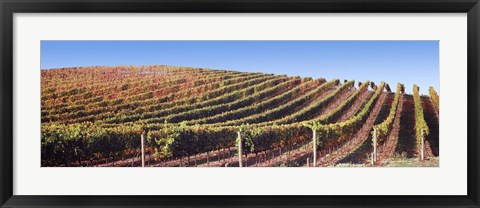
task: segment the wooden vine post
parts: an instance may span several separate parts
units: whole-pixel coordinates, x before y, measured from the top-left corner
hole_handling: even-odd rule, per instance
[[[313,156],[312,167],[316,167],[317,148],[317,135],[316,137],[317,130],[319,130],[321,126],[322,125],[318,122],[315,122],[311,123],[304,123],[303,125],[311,129],[313,134],[312,140],[313,146]]]
[[[145,167],[145,140],[144,142],[145,138],[144,139],[145,135],[145,131],[143,131],[143,133],[141,135],[141,153],[142,167]]]
[[[421,129],[421,160],[424,160],[424,136],[423,129]]]
[[[207,151],[207,165],[209,168],[209,151]]]
[[[315,167],[316,165],[316,158],[317,154],[315,153],[317,153],[316,148],[317,147],[316,142],[316,129],[314,128],[312,129],[313,133],[313,162],[312,166]]]
[[[239,131],[237,132],[238,136],[238,149],[239,163],[239,167],[242,167],[242,143],[241,132]]]
[[[374,164],[377,160],[377,132],[375,128],[374,127],[373,136],[373,156],[372,158]]]

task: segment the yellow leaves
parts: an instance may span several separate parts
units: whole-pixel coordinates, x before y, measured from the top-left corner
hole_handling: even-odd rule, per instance
[[[429,129],[424,118],[422,103],[421,98],[419,94],[419,87],[415,84],[413,89],[414,93],[414,97],[415,123],[416,132],[417,144],[421,143],[422,137],[422,132],[423,130],[423,135],[428,135],[429,133]]]

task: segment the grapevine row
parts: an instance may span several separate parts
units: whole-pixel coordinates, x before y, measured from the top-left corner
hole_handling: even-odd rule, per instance
[[[191,92],[203,89],[207,86],[209,90],[210,87],[214,89],[201,95],[205,96],[210,93],[214,93],[217,91],[225,90],[227,88],[254,82],[260,80],[264,80],[271,76],[259,74],[251,74],[253,75],[241,76],[233,79],[229,79],[219,82],[210,83],[205,85],[201,85],[195,88],[182,90],[176,92],[172,91],[169,95],[159,98],[140,99],[136,101],[124,102],[124,98],[118,98],[109,102],[102,102],[101,107],[91,110],[84,110],[76,111],[72,116],[76,118],[67,121],[71,123],[97,120],[111,118],[114,114],[119,115],[114,112],[124,110],[133,110],[143,106],[167,106],[177,104],[168,101],[173,101],[176,97],[181,98],[185,96],[188,97],[178,102],[189,100],[195,100],[197,97],[188,98]],[[64,118],[69,116],[62,115]],[[56,117],[61,117],[57,114]]]
[[[423,136],[425,136],[429,134],[429,129],[427,124],[425,120],[424,119],[424,114],[423,110],[422,103],[419,93],[419,87],[416,85],[414,85],[413,90],[414,105],[415,119],[416,142],[416,144],[418,149],[421,145],[422,140]]]
[[[128,88],[126,92],[122,92],[120,95],[126,99],[136,100],[135,98],[138,92],[152,91],[162,89],[167,89],[172,87],[172,86],[176,87],[180,84],[184,83],[185,85],[189,84],[186,79],[184,74],[180,74],[177,76],[173,76],[168,80],[164,80],[161,82],[156,83],[152,83],[145,85],[143,80],[138,81],[138,85],[142,85],[141,87],[131,88],[127,86]],[[198,86],[206,84],[215,80],[222,79],[229,79],[248,75],[246,72],[241,75],[237,73],[226,73],[222,74],[216,73],[212,73],[204,79],[199,80],[195,81],[190,81],[190,83],[194,83],[194,86]],[[83,99],[73,99],[77,101],[68,103],[68,107],[83,106],[87,104],[90,106],[102,105],[98,102],[88,102],[89,97],[87,100]],[[50,106],[42,111],[49,110],[49,114],[62,113],[69,111],[70,110],[65,108],[67,104],[59,105]],[[102,89],[97,89],[94,91],[101,91],[98,95],[105,95],[113,91],[117,91],[114,83],[111,83],[109,87]],[[113,98],[109,100],[104,100],[102,96],[102,103],[107,104],[117,98]],[[87,106],[82,109],[88,108]],[[111,87],[112,84],[115,87]]]
[[[289,88],[288,86],[297,84],[302,80],[298,79],[292,79],[288,80],[283,77],[275,79],[249,87],[239,91],[236,91],[227,96],[222,96],[216,99],[206,101],[191,105],[180,106],[164,110],[163,112],[156,114],[154,119],[146,120],[146,123],[153,123],[166,121],[172,123],[176,123],[180,121],[187,121],[200,118],[198,117],[206,117],[223,112],[251,105],[277,93]],[[165,117],[158,117],[163,116]]]
[[[276,108],[268,110],[260,114],[257,114],[246,117],[245,118],[228,121],[220,124],[222,126],[240,125],[245,123],[257,123],[274,120],[288,114],[286,113],[314,100],[319,94],[324,93],[331,88],[337,86],[339,82],[338,78],[337,80],[333,80],[325,83],[320,86],[314,90],[285,104]],[[336,90],[333,94],[337,93],[341,90]]]
[[[226,111],[222,113],[217,115],[195,120],[187,121],[188,124],[210,124],[224,122],[229,120],[233,120],[243,118],[255,114],[260,113],[270,108],[274,108],[280,105],[285,103],[289,100],[294,99],[304,93],[326,82],[324,79],[318,79],[314,81],[310,80],[306,81],[284,93],[258,103],[248,106],[230,111]]]
[[[433,87],[429,87],[429,93],[432,100],[435,105],[435,106],[438,112],[439,108],[439,96],[438,94]]]
[[[117,98],[109,100],[100,99],[96,100],[99,102],[92,102],[87,105],[81,102],[75,105],[73,105],[63,108],[58,108],[52,112],[45,112],[45,120],[50,121],[55,121],[60,119],[64,120],[74,118],[70,116],[75,116],[75,118],[80,118],[94,114],[99,114],[105,112],[110,112],[114,109],[122,109],[120,108],[115,108],[121,105],[130,104],[136,102],[140,105],[140,100],[147,104],[155,99],[155,103],[159,102],[160,98],[154,98],[154,93],[150,92],[134,95],[129,97]],[[239,75],[235,76],[227,75],[217,77],[205,79],[205,84],[201,84],[193,88],[184,90],[190,92],[201,92],[209,89],[218,87],[222,81],[225,82],[229,82],[226,80],[230,80],[243,77],[250,77],[248,76]],[[163,82],[158,91],[164,89],[171,94],[181,94],[181,92],[176,91],[173,89],[168,89],[171,85],[176,86],[175,89],[178,89],[178,83],[176,79],[171,81]],[[73,111],[82,111],[75,115],[68,115]],[[49,118],[47,115],[46,117],[47,113],[52,114]],[[257,76],[256,74],[251,76]],[[220,81],[213,81],[218,80]]]
[[[317,120],[319,123],[324,124],[332,123],[340,118],[343,112],[349,108],[362,92],[367,91],[368,91],[368,88],[370,81],[365,81],[367,82],[363,82],[355,92],[338,106],[338,107],[322,116]]]
[[[356,81],[352,80],[347,82],[342,85],[332,93],[322,98],[316,102],[314,102],[310,105],[296,112],[284,117],[283,118],[268,122],[262,125],[281,124],[285,124],[298,122],[312,118],[316,113],[317,112],[324,108],[332,102],[339,94],[352,89],[353,87],[355,82]]]
[[[397,85],[397,89],[395,94],[394,99],[390,108],[389,114],[385,120],[379,124],[378,124],[373,127],[376,131],[377,140],[379,144],[383,143],[387,137],[392,128],[395,116],[399,102],[400,97],[403,91],[404,87],[402,84],[398,83]],[[374,133],[375,132],[372,132],[372,137]]]

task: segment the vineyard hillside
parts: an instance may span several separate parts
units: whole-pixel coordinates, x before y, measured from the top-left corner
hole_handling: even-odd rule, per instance
[[[52,69],[41,70],[41,166],[137,166],[174,167],[187,166],[204,167],[321,166],[397,166],[401,164],[415,164],[412,166],[438,166],[439,150],[439,93],[429,86],[420,86],[428,89],[429,95],[419,95],[419,86],[412,86],[415,91],[407,92],[401,83],[378,83],[367,80],[326,79],[228,70],[153,65],[149,66],[105,66]],[[420,161],[403,163],[398,160]]]

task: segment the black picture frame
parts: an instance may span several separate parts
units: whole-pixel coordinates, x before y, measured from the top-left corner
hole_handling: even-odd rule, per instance
[[[0,59],[1,67],[0,98],[1,102],[0,157],[0,207],[146,207],[225,207],[229,206],[242,207],[369,207],[373,206],[410,207],[479,207],[479,133],[480,129],[478,125],[479,112],[479,62],[480,58],[479,35],[480,5],[478,0],[410,0],[406,1],[396,0],[271,0],[145,0],[138,1],[132,0],[87,0],[83,1],[73,0],[0,0],[1,22],[1,50]],[[13,133],[13,110],[15,106],[13,102],[13,13],[115,13],[117,12],[130,12],[153,13],[160,12],[171,13],[202,12],[255,13],[259,12],[274,13],[286,12],[305,13],[315,13],[319,12],[340,13],[467,13],[468,37],[468,173],[468,196],[374,196],[370,195],[360,196],[35,196],[13,195]]]

